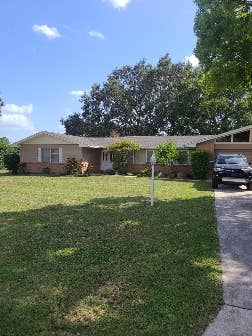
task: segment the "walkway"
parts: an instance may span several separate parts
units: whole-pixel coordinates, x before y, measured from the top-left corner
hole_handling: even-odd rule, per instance
[[[214,321],[207,328],[203,336],[252,336],[252,191],[249,191],[234,187],[225,186],[215,192],[215,201],[219,236],[220,240],[221,256],[223,276],[224,306]]]

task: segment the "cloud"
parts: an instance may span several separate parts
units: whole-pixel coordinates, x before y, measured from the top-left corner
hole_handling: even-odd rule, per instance
[[[0,126],[8,127],[13,128],[27,130],[31,131],[34,130],[34,126],[32,122],[27,116],[19,114],[3,114],[0,118]]]
[[[104,39],[105,37],[101,32],[95,31],[90,31],[88,34],[92,37],[100,39]]]
[[[69,95],[71,95],[75,97],[79,97],[83,95],[85,91],[81,90],[73,90],[69,92]]]
[[[31,114],[32,112],[33,107],[32,104],[25,105],[7,104],[5,105],[4,105],[2,109],[3,113],[10,114]]]
[[[199,65],[199,59],[193,54],[190,56],[185,57],[185,61],[190,63],[193,67],[198,67]]]
[[[32,108],[33,108],[32,104],[25,105],[7,104],[2,108],[2,114],[0,118],[0,127],[6,127],[16,129],[26,130],[30,131],[34,130],[34,126],[32,120],[26,115],[32,113]]]
[[[131,1],[132,0],[102,0],[105,1],[111,4],[114,8],[118,8],[118,9],[122,8],[126,8],[127,6]]]
[[[46,25],[40,25],[35,24],[32,28],[34,32],[40,33],[44,35],[49,39],[54,39],[62,37],[57,28],[53,27],[49,27]]]

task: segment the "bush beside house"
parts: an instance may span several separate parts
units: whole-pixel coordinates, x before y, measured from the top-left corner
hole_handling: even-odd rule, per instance
[[[209,152],[207,151],[193,151],[191,155],[191,159],[192,171],[194,178],[199,179],[206,179],[208,175],[209,171]]]
[[[17,174],[19,169],[20,163],[20,157],[16,150],[15,152],[13,149],[13,152],[8,152],[10,153],[5,154],[4,159],[4,167],[10,171],[13,173],[11,174]]]
[[[123,141],[119,141],[112,144],[107,147],[107,151],[113,154],[112,160],[113,162],[113,169],[120,174],[126,173],[126,171],[125,167],[128,161],[129,161],[129,157],[132,153],[140,150],[140,145],[132,141],[126,140],[121,140]]]

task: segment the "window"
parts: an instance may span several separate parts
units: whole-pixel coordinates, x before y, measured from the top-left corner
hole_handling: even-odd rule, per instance
[[[51,148],[51,155],[50,160],[51,158],[51,163],[59,163],[59,148]]]
[[[189,150],[179,150],[179,153],[177,158],[175,162],[177,164],[189,164],[190,162],[190,155]]]
[[[50,148],[41,148],[41,162],[50,163]]]
[[[134,152],[130,152],[127,157],[126,162],[130,164],[133,164],[134,162]]]
[[[41,162],[48,163],[58,163],[60,162],[59,153],[59,148],[41,148]]]
[[[250,130],[239,133],[233,135],[233,142],[249,142],[250,136],[250,131],[248,131]]]
[[[233,165],[243,165],[247,163],[245,159],[242,155],[220,155],[218,158],[217,162],[215,163],[220,164],[226,165],[224,164]]]
[[[112,162],[113,160],[113,153],[108,153],[110,152],[103,151],[102,154],[102,160],[104,161],[108,161]]]
[[[227,135],[229,136],[224,136],[216,139],[216,142],[231,142],[231,135]]]

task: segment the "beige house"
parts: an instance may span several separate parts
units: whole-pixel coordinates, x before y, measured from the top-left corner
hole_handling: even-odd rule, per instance
[[[185,151],[188,155],[188,162],[182,165],[178,165],[178,170],[185,172],[190,172],[190,152],[193,150],[208,150],[213,160],[218,153],[244,153],[251,162],[252,160],[252,125],[221,134],[213,136],[202,135],[190,136],[138,136],[116,137],[83,137],[67,135],[44,131],[35,134],[19,141],[14,144],[20,146],[20,156],[21,162],[25,164],[27,172],[36,173],[42,172],[45,168],[49,168],[51,173],[64,174],[64,165],[67,158],[73,158],[86,161],[94,166],[94,172],[106,171],[112,169],[111,154],[106,151],[107,146],[111,143],[126,139],[134,141],[140,145],[141,150],[133,154],[132,159],[127,165],[128,172],[138,172],[145,167],[148,163],[153,152],[159,144],[167,142],[172,142],[181,150]]]

